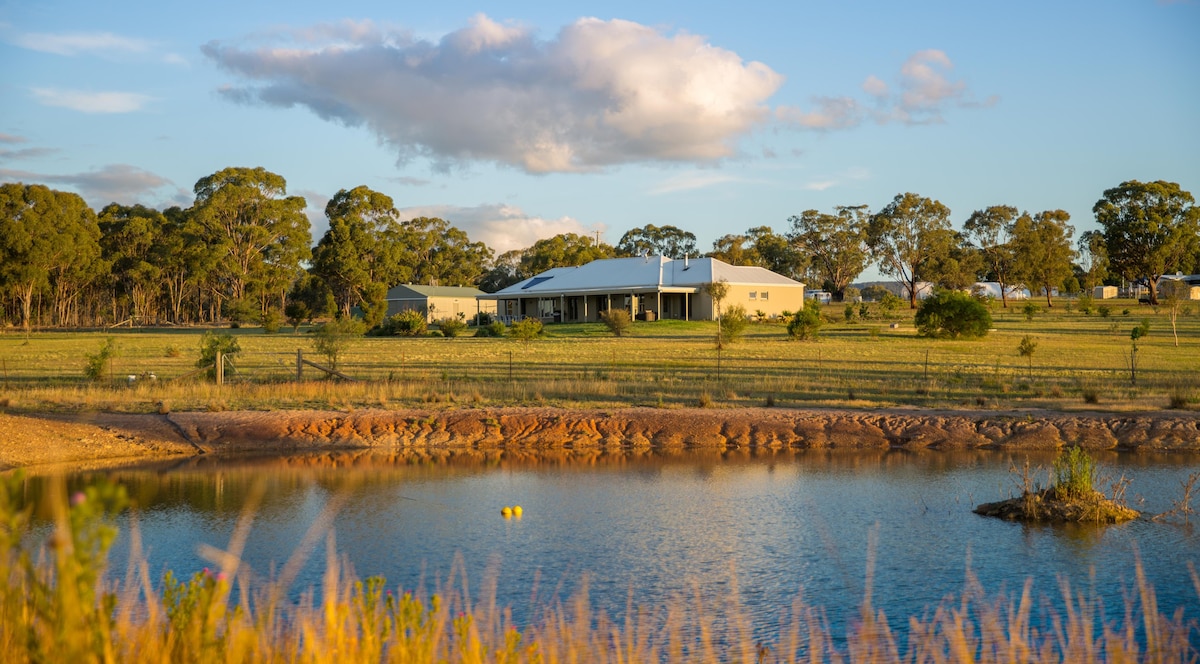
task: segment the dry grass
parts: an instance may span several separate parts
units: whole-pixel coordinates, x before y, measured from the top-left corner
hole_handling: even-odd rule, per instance
[[[856,620],[842,632],[831,629],[820,607],[798,596],[790,607],[780,607],[778,629],[759,630],[739,601],[736,583],[729,597],[681,596],[661,607],[640,607],[631,599],[627,617],[619,622],[592,608],[585,591],[566,603],[546,609],[528,625],[515,624],[509,611],[495,602],[495,585],[486,585],[477,597],[452,580],[435,594],[388,588],[383,578],[357,579],[339,560],[329,527],[340,503],[337,499],[316,519],[298,549],[272,581],[259,580],[239,563],[258,500],[251,494],[227,550],[206,550],[215,567],[189,579],[152,582],[145,562],[135,556],[122,583],[103,583],[106,525],[122,496],[114,487],[94,487],[66,502],[61,485],[51,488],[50,501],[55,524],[46,541],[36,543],[27,512],[14,506],[20,480],[9,479],[0,495],[0,519],[5,546],[0,553],[0,658],[4,662],[537,662],[637,663],[642,662],[1192,662],[1200,654],[1190,640],[1198,633],[1195,616],[1160,614],[1153,589],[1138,569],[1138,584],[1127,595],[1124,619],[1113,622],[1102,617],[1102,601],[1062,585],[1061,612],[1033,596],[1030,582],[1015,596],[992,596],[971,578],[960,596],[945,601],[925,616],[890,619],[872,605],[869,590]],[[327,571],[318,596],[309,592],[299,603],[287,600],[292,580],[306,557],[323,539],[327,546]],[[1191,569],[1192,582],[1200,597],[1200,575]]]
[[[95,409],[155,412],[164,401],[177,411],[229,408],[315,408],[549,404],[582,407],[695,405],[707,393],[716,407],[761,402],[769,395],[788,405],[840,406],[1023,407],[1128,409],[1194,408],[1200,365],[1200,315],[1179,319],[1180,346],[1164,333],[1165,316],[1138,309],[1136,316],[1104,318],[1060,311],[1026,321],[1018,311],[996,312],[995,332],[979,341],[933,341],[917,338],[907,318],[895,329],[847,322],[826,326],[820,343],[792,342],[781,324],[752,325],[742,341],[721,351],[718,377],[714,323],[669,321],[635,322],[631,338],[613,338],[601,324],[550,325],[546,337],[526,345],[510,339],[365,338],[355,344],[338,364],[356,383],[322,381],[318,371],[306,368],[304,382],[295,383],[296,349],[315,361],[310,334],[266,335],[255,329],[234,330],[242,348],[231,383],[219,388],[194,380],[170,381],[194,368],[201,331],[192,330],[73,333],[0,334],[0,401],[17,410]],[[97,383],[84,380],[85,358],[114,335],[118,353],[105,380]],[[1130,385],[1128,372],[1129,330],[1147,314],[1151,318],[1152,334],[1139,342],[1137,387]],[[1021,339],[1032,333],[1040,340],[1032,373],[1017,351]],[[153,385],[141,377],[130,386],[126,376],[152,373],[160,379]]]

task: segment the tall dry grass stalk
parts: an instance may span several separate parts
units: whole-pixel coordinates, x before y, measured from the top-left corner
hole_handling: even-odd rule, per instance
[[[1101,600],[1062,584],[1061,611],[1033,597],[1031,581],[1015,596],[990,596],[972,576],[960,597],[946,600],[930,614],[893,621],[873,606],[869,590],[857,619],[840,635],[832,630],[821,608],[798,595],[790,607],[780,607],[777,635],[766,641],[741,601],[735,584],[728,597],[707,597],[698,591],[655,608],[639,606],[631,596],[624,618],[618,621],[593,608],[585,589],[570,600],[545,609],[528,624],[516,625],[509,610],[497,604],[495,583],[485,584],[478,598],[472,595],[460,567],[439,591],[390,589],[381,577],[357,578],[337,554],[330,524],[339,506],[335,500],[317,519],[275,580],[258,579],[239,561],[262,491],[249,497],[227,550],[205,550],[215,566],[186,579],[167,578],[155,585],[140,550],[136,526],[131,534],[133,554],[123,582],[105,582],[105,553],[115,534],[111,519],[124,502],[122,489],[100,484],[66,500],[60,483],[48,496],[54,523],[50,535],[40,542],[30,520],[31,508],[19,506],[20,478],[9,477],[0,492],[0,662],[406,662],[503,662],[630,664],[645,662],[1196,662],[1197,617],[1159,613],[1154,590],[1138,568],[1137,585],[1127,599],[1123,621],[1105,620]],[[289,600],[292,582],[308,554],[325,540],[327,567],[319,594],[309,591],[298,601]],[[1191,569],[1192,582],[1200,598],[1200,575]],[[1035,604],[1050,615],[1035,621]]]

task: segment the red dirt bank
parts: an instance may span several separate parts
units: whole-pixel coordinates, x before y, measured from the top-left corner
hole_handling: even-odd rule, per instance
[[[1200,414],[1191,412],[1159,412],[1139,414],[1091,413],[885,410],[869,411],[757,408],[723,410],[635,408],[591,411],[544,408],[487,408],[440,411],[407,410],[222,412],[156,414],[0,415],[0,469],[54,463],[90,463],[105,460],[243,451],[292,451],[304,449],[372,448],[646,448],[725,447],[874,449],[967,448],[1046,449],[1075,444],[1090,449],[1200,451]]]

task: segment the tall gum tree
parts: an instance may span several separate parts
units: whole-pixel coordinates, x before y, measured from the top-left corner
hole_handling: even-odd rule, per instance
[[[1158,305],[1157,282],[1162,276],[1193,265],[1200,250],[1200,208],[1195,207],[1193,196],[1176,183],[1163,181],[1145,182],[1132,180],[1107,190],[1093,208],[1096,219],[1103,229],[1111,269],[1125,278],[1147,283],[1151,304]]]
[[[1031,216],[1027,213],[1023,214],[1013,223],[1012,234],[1015,259],[1014,266],[1015,277],[1024,283],[1033,293],[1039,288],[1044,290],[1048,307],[1053,308],[1052,290],[1062,284],[1063,280],[1072,275],[1072,261],[1075,255],[1071,239],[1075,229],[1068,222],[1071,216],[1063,210],[1048,210]]]
[[[329,228],[313,250],[312,273],[320,276],[333,292],[340,315],[349,317],[353,307],[366,304],[367,294],[380,289],[371,289],[372,284],[383,284],[384,291],[395,284],[397,279],[396,258],[397,244],[388,241],[387,231],[397,223],[397,212],[390,197],[361,185],[351,190],[341,190],[327,203],[325,213],[329,221]]]
[[[964,234],[967,239],[979,252],[988,275],[1000,285],[1002,306],[1007,309],[1007,294],[1012,285],[1013,264],[1015,259],[1011,242],[1012,227],[1019,214],[1015,207],[1004,205],[994,205],[982,210],[975,210],[964,224]]]
[[[835,214],[822,213],[816,210],[808,210],[789,218],[791,229],[787,236],[798,250],[809,257],[811,272],[824,284],[829,284],[838,300],[844,299],[844,291],[865,268],[868,260],[867,231],[870,220],[870,213],[866,205],[856,206],[840,206],[835,209]]]
[[[43,289],[51,289],[54,297],[57,322],[65,324],[71,312],[71,305],[83,287],[96,277],[104,264],[100,261],[99,232],[95,214],[77,194],[52,190],[43,185],[0,184],[0,285],[13,294],[20,306],[23,327],[27,331],[31,328],[32,304],[36,295]]]
[[[949,220],[951,210],[938,201],[911,193],[899,194],[886,206],[872,217],[867,230],[867,242],[882,273],[898,279],[909,294],[910,308],[917,309],[917,290],[921,281],[931,281],[937,278],[936,267],[948,257],[953,248],[955,235]]]
[[[306,203],[303,197],[286,195],[286,182],[283,177],[261,168],[231,167],[199,180],[194,187],[196,198],[190,216],[200,237],[209,244],[220,258],[215,265],[227,297],[238,302],[244,300],[251,285],[258,286],[263,291],[278,295],[281,308],[287,287],[300,269],[300,263],[311,258],[311,238],[309,222],[304,213]]]
[[[660,255],[676,259],[697,255],[696,236],[673,225],[656,226],[652,223],[645,226],[629,230],[621,238],[616,248],[618,254],[627,256],[648,255]]]

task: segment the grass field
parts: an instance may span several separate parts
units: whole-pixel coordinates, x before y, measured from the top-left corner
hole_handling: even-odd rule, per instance
[[[993,307],[994,329],[985,339],[968,341],[931,340],[917,337],[908,313],[892,319],[825,323],[819,342],[794,342],[780,323],[751,324],[742,340],[717,352],[714,322],[663,321],[634,324],[632,336],[614,339],[601,324],[547,325],[545,336],[527,344],[509,338],[363,338],[354,342],[338,366],[356,381],[325,380],[316,369],[306,369],[303,382],[295,381],[296,349],[320,364],[309,331],[264,334],[259,328],[220,331],[236,335],[242,350],[233,360],[236,370],[223,387],[197,377],[175,380],[196,368],[202,329],[0,333],[0,404],[11,410],[189,410],[546,405],[577,407],[787,406],[991,408],[1042,407],[1055,409],[1154,410],[1171,407],[1195,409],[1200,398],[1200,302],[1179,315],[1177,347],[1167,312],[1128,301],[1108,301],[1110,316],[1067,311],[1061,299],[1054,312],[1040,312],[1030,321],[1016,308]],[[95,354],[110,337],[118,349],[104,380],[90,381],[83,376],[88,354]],[[1130,373],[1131,330],[1144,319],[1150,320],[1151,334],[1138,341],[1136,385]],[[1027,334],[1038,344],[1031,358],[1019,356],[1018,346]],[[127,375],[156,374],[157,382],[139,379],[130,386]],[[826,318],[841,318],[841,305],[826,307]]]

